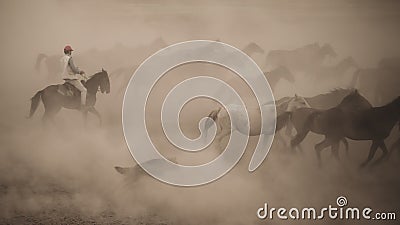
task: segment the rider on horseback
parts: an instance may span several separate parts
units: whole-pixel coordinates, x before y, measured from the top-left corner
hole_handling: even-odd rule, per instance
[[[68,44],[64,49],[64,54],[65,54],[61,59],[62,64],[63,68],[62,74],[62,78],[65,82],[70,84],[77,88],[80,92],[81,96],[81,108],[82,110],[86,108],[86,100],[87,90],[83,84],[80,81],[84,79],[87,80],[87,78],[84,71],[75,66],[71,55],[73,50]]]

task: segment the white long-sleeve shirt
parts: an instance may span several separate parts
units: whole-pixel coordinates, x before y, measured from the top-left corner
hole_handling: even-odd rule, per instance
[[[82,76],[80,74],[81,71],[75,66],[73,61],[72,57],[68,55],[64,55],[61,59],[62,69],[63,67],[62,73],[61,75],[62,79],[81,80],[82,78]]]

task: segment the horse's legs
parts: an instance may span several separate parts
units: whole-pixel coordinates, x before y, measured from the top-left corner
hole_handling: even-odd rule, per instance
[[[393,151],[397,150],[396,149],[400,151],[400,138],[396,140],[394,144],[390,147],[390,152],[389,150],[388,158],[389,158]],[[399,155],[400,157],[400,154]]]
[[[295,137],[293,138],[292,138],[291,142],[291,146],[293,147],[300,144],[302,142],[309,132],[309,130],[304,130],[302,131],[297,133]]]
[[[62,107],[60,104],[59,99],[56,98],[56,96],[45,89],[44,93],[42,95],[42,102],[44,106],[45,111],[42,118],[42,122],[43,126],[45,126],[49,120],[53,123],[53,126],[55,124],[54,117],[61,109]]]
[[[325,139],[319,143],[315,145],[315,149],[318,161],[319,166],[321,166],[321,151],[325,148],[331,145],[331,144],[329,139],[325,137]]]
[[[360,167],[364,167],[373,157],[379,145],[379,142],[374,140],[373,141],[371,145],[369,154],[367,158],[360,166]]]
[[[87,110],[92,113],[96,116],[97,116],[97,117],[99,121],[100,127],[102,126],[102,119],[100,113],[96,110],[94,106],[92,107],[91,107]]]
[[[288,143],[287,145],[286,141],[280,132],[278,131],[277,133],[276,131],[275,138],[277,142],[281,142],[284,148],[286,149],[288,147]]]
[[[290,137],[291,139],[292,137],[293,124],[289,121],[286,126],[286,130],[285,131],[286,135]]]
[[[379,141],[379,147],[382,149],[383,153],[380,158],[377,159],[374,163],[374,165],[378,164],[380,162],[387,156],[388,156],[388,151],[386,146],[383,140],[381,141]]]
[[[339,147],[340,141],[335,141],[337,142],[334,142],[331,146],[332,153],[337,161],[341,160],[340,159],[339,156]]]
[[[345,147],[346,154],[349,158],[349,146],[348,142],[346,138],[342,138],[341,140]]]
[[[54,122],[54,118],[55,114],[59,111],[45,111],[45,112],[42,118],[42,127],[45,128],[48,123],[46,122],[50,121],[53,125],[56,125],[55,120]]]
[[[54,117],[61,109],[61,106],[58,106],[50,105],[44,102],[45,110],[44,115],[43,113],[42,122],[44,126],[47,122],[49,120],[54,124],[55,124]]]

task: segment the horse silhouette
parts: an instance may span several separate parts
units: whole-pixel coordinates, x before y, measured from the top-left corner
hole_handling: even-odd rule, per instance
[[[309,116],[319,111],[319,110],[309,107],[304,107],[295,110],[291,112],[287,113],[288,114],[286,118],[282,119],[281,123],[283,124],[287,124],[288,129],[287,130],[286,134],[292,138],[291,133],[292,126],[295,130],[296,130],[297,134],[301,133],[306,121]],[[346,153],[349,154],[348,149],[349,147],[346,138],[343,138],[339,140],[344,144]],[[301,143],[294,145],[292,144],[293,151],[297,148],[302,151],[303,150],[300,144]],[[335,156],[335,152],[331,152],[334,154]]]
[[[372,104],[381,105],[395,98],[400,95],[399,84],[400,86],[400,58],[393,57],[395,58],[384,58],[378,63],[378,67],[374,68],[363,68],[358,70],[353,74],[353,78],[351,82],[351,87],[356,87],[364,93],[369,94],[365,97],[372,100]]]
[[[269,52],[266,58],[266,64],[275,68],[281,66],[285,66],[291,70],[297,72],[309,72],[321,66],[327,57],[336,57],[336,53],[330,44],[325,44],[321,46],[317,43],[313,43],[302,47],[291,50],[273,50]]]
[[[325,139],[321,142],[315,145],[315,148],[319,164],[321,164],[320,152],[326,147],[331,146],[332,152],[337,159],[339,158],[338,152],[339,142],[348,136],[344,135],[341,131],[341,126],[348,126],[344,123],[352,124],[354,118],[348,119],[354,115],[360,115],[357,113],[372,108],[372,106],[356,89],[353,92],[344,98],[338,106],[325,110],[319,110],[311,111],[310,114],[306,115],[303,125],[298,131],[297,135],[295,137],[291,142],[292,146],[296,146],[303,141],[307,134],[311,131],[315,133],[324,135]]]
[[[358,104],[353,102],[353,108],[344,107],[340,105],[332,109],[315,113],[309,117],[304,127],[305,134],[310,130],[317,130],[325,135],[325,140],[316,145],[316,150],[319,160],[321,150],[330,145],[335,146],[335,142],[340,138],[346,137],[355,140],[372,140],[369,154],[366,160],[360,165],[363,167],[369,163],[373,158],[378,147],[382,148],[383,154],[380,158],[376,160],[375,164],[382,160],[387,155],[388,151],[384,141],[389,135],[393,127],[400,119],[400,97],[397,97],[395,100],[381,107],[376,107],[364,108],[365,103],[359,102]],[[302,140],[301,137],[296,142],[294,139],[294,143]]]
[[[303,97],[303,98],[307,104],[305,107],[300,107],[285,113],[287,115],[280,117],[280,122],[282,127],[286,125],[286,135],[292,138],[292,132],[293,128],[298,134],[301,131],[308,116],[317,111],[321,110],[325,110],[333,107],[338,105],[343,99],[345,97],[354,91],[354,89],[336,89],[327,93],[321,94],[311,97]],[[348,153],[348,142],[344,137],[341,141],[342,141],[345,147],[346,153]],[[293,145],[294,149],[297,148],[302,151],[301,144],[294,146]]]
[[[325,81],[325,82],[329,81],[334,82],[338,80],[340,80],[347,74],[349,73],[345,73],[352,70],[350,69],[357,69],[358,67],[357,63],[356,62],[353,58],[354,57],[347,57],[339,62],[335,65],[329,66],[322,66],[318,68],[313,72],[316,83],[317,82]]]

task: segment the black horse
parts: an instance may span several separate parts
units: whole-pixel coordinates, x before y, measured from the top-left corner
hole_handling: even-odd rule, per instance
[[[42,120],[44,123],[49,119],[53,121],[54,116],[59,112],[62,107],[70,109],[75,109],[80,110],[80,94],[78,90],[74,87],[67,83],[62,84],[48,86],[42,90],[38,91],[31,99],[31,106],[30,111],[29,118],[31,118],[35,112],[38,106],[41,98],[44,105],[45,111]],[[109,93],[110,91],[110,83],[109,79],[108,74],[103,68],[102,71],[97,73],[92,76],[85,82],[82,82],[87,89],[87,98],[86,100],[87,110],[83,111],[83,114],[86,122],[87,113],[90,112],[96,115],[101,123],[102,122],[100,114],[95,108],[94,106],[96,102],[96,95],[99,89],[103,94],[104,92]]]

